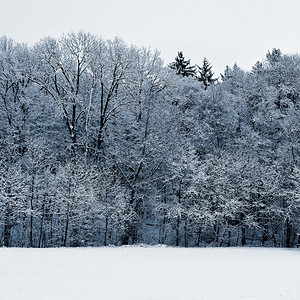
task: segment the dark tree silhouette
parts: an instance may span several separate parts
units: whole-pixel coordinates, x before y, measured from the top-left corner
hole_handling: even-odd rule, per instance
[[[204,84],[205,88],[205,90],[211,85],[215,83],[216,80],[217,82],[217,78],[213,78],[214,73],[212,71],[212,67],[208,60],[205,58],[204,58],[202,67],[200,67],[197,65],[198,70],[197,79]]]
[[[178,55],[175,59],[175,62],[170,63],[168,66],[172,69],[176,70],[176,74],[178,75],[182,75],[183,77],[194,76],[195,74],[195,70],[196,70],[195,66],[191,66],[190,64],[190,60],[185,60],[182,51],[180,51],[179,50]]]

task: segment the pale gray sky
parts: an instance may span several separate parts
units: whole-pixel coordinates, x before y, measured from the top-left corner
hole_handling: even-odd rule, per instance
[[[165,63],[173,61],[178,50],[182,50],[186,58],[190,58],[192,63],[201,64],[204,56],[212,63],[216,75],[223,71],[226,65],[232,66],[236,61],[240,67],[249,70],[257,60],[263,59],[267,51],[275,47],[280,48],[285,53],[293,53],[300,52],[300,45],[299,32],[300,24],[299,11],[300,5],[298,0],[204,0],[104,0],[5,0],[1,2],[0,36],[5,35],[17,41],[31,44],[46,36],[58,37],[65,33],[72,31],[84,30],[108,38],[118,36],[124,39],[126,43],[144,46],[160,50]]]

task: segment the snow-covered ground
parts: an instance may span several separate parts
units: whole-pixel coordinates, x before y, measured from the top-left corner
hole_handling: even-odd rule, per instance
[[[272,300],[279,299],[296,300],[300,299],[300,251],[283,249],[241,248],[189,248],[191,249],[160,247],[109,247],[105,248],[78,248],[34,249],[0,248],[0,300],[49,299],[53,300],[60,299],[156,299],[231,299],[268,299]]]

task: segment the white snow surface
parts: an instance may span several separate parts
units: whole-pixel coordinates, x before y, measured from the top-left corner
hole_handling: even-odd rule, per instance
[[[264,299],[284,299],[293,300],[300,299],[300,251],[296,249],[236,248],[183,248],[161,247],[108,247],[104,248],[64,248],[40,249],[0,248],[0,300],[54,299],[140,299],[206,299]]]

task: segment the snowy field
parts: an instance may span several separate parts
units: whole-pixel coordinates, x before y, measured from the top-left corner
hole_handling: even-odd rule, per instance
[[[300,251],[283,249],[241,248],[195,248],[191,249],[159,247],[126,247],[114,248],[108,248],[32,249],[0,248],[0,300],[49,299],[53,300],[60,299],[171,299],[264,299],[279,299],[296,300],[300,299]]]

